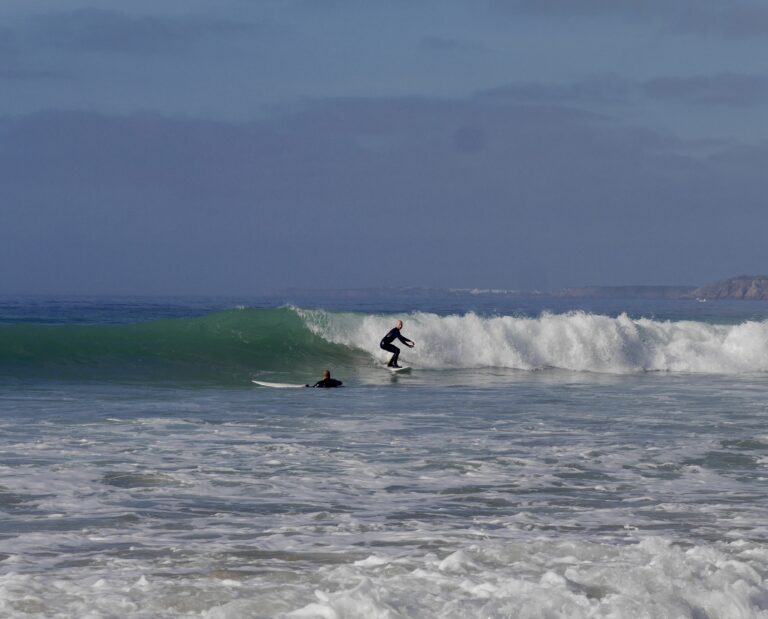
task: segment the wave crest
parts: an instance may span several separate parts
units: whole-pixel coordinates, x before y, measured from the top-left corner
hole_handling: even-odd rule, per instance
[[[380,338],[393,326],[394,315],[333,312],[292,307],[277,309],[235,309],[202,316],[122,325],[46,325],[24,324],[0,326],[0,377],[93,378],[109,380],[208,380],[241,384],[255,374],[272,376],[276,380],[299,382],[327,367],[346,375],[371,366],[374,359],[383,362],[389,354],[379,349]],[[416,348],[403,351],[408,363],[424,369],[479,368],[505,368],[527,370],[551,368],[604,373],[629,373],[647,371],[731,374],[768,373],[768,321],[721,325],[690,321],[660,321],[575,312],[528,317],[506,316],[484,317],[473,313],[445,316],[429,313],[406,314],[404,334],[416,341]]]
[[[618,373],[653,371],[700,373],[753,373],[768,372],[768,321],[750,321],[735,325],[717,325],[693,321],[657,321],[650,319],[633,319],[625,314],[614,317],[578,312],[563,314],[544,314],[536,318],[506,316],[484,317],[473,314],[444,316],[428,313],[415,313],[405,316],[404,334],[417,342],[416,347],[403,353],[409,362],[421,368],[434,369],[495,367],[528,370],[550,368],[595,372]],[[294,308],[311,331],[327,341],[371,352],[378,360],[383,361],[389,356],[377,346],[380,339],[392,326],[393,316],[327,312]]]

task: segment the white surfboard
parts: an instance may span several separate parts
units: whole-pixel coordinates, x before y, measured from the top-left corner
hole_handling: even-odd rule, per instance
[[[385,366],[389,371],[395,374],[400,373],[408,373],[412,370],[412,366],[405,366],[395,367]]]
[[[260,381],[253,379],[252,382],[260,386],[272,388],[286,389],[287,388],[303,388],[307,386],[304,384],[300,384],[282,383],[272,382]]]

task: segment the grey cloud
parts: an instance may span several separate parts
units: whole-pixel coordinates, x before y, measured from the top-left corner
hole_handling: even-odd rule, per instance
[[[768,76],[723,73],[702,76],[657,78],[644,83],[643,88],[646,94],[652,97],[693,105],[716,106],[730,106],[734,107],[764,105],[768,102]]]
[[[566,16],[570,17],[581,16],[589,17],[604,15],[622,15],[645,18],[667,18],[680,12],[698,7],[716,5],[716,0],[645,0],[641,2],[634,0],[488,0],[488,6],[498,12],[534,14],[545,16]]]
[[[420,46],[421,48],[428,51],[445,52],[479,52],[486,51],[486,48],[478,44],[450,37],[432,36],[427,36],[421,39]]]
[[[596,14],[630,9],[635,11],[638,3],[629,1],[625,2],[618,0],[585,0],[577,2],[570,0],[491,0],[490,5],[497,10],[541,14],[565,14],[569,15],[580,14]]]
[[[478,92],[475,96],[481,100],[525,104],[540,104],[590,108],[628,105],[640,102],[645,98],[696,106],[746,107],[768,104],[768,76],[731,73],[720,73],[709,75],[683,76],[667,76],[641,82],[634,82],[614,76],[598,76],[571,83],[560,84],[529,82],[517,82]]]
[[[137,15],[122,11],[91,8],[44,15],[29,20],[29,33],[43,45],[71,51],[142,53],[155,53],[184,48],[196,41],[210,37],[238,35],[245,35],[258,30],[254,24],[203,16],[172,17],[164,16]]]
[[[710,35],[725,37],[758,37],[768,35],[768,6],[737,0],[728,3],[717,0],[503,0],[488,0],[486,5],[495,15],[524,16],[558,19],[592,19],[605,17],[629,20],[633,23],[651,24],[663,33],[677,35],[683,34]]]
[[[707,35],[716,35],[730,37],[758,37],[768,35],[768,7],[749,4],[741,4],[737,3],[724,8],[720,6],[708,8],[696,7],[682,14],[672,27],[672,32]]]
[[[250,292],[267,287],[401,285],[508,287],[542,285],[521,279],[514,266],[536,257],[554,287],[590,281],[654,280],[662,273],[669,283],[705,280],[708,275],[695,269],[711,260],[711,248],[700,240],[717,236],[725,253],[723,268],[737,273],[761,248],[763,201],[768,185],[762,170],[735,172],[717,159],[699,160],[677,154],[679,143],[661,134],[601,122],[599,117],[568,109],[484,101],[392,98],[306,101],[285,115],[246,125],[171,119],[149,115],[114,117],[82,113],[49,113],[7,120],[0,138],[0,179],[6,207],[0,213],[0,278],[7,290],[77,290],[89,292]]]
[[[500,101],[528,103],[543,103],[565,105],[573,105],[579,103],[602,103],[611,104],[626,103],[636,94],[637,88],[631,82],[615,76],[598,76],[571,83],[559,84],[532,82],[517,82],[478,92],[476,96],[484,99]]]
[[[15,81],[19,82],[26,81],[49,80],[53,79],[57,80],[62,79],[67,79],[67,75],[61,72],[56,71],[42,70],[18,67],[11,67],[5,66],[0,61],[0,80]]]
[[[737,144],[724,147],[711,156],[712,161],[729,170],[732,174],[743,177],[759,178],[768,167],[768,141],[762,141],[755,144]]]
[[[58,79],[66,77],[63,73],[38,67],[29,62],[25,57],[17,43],[15,33],[9,29],[0,29],[0,80],[17,82],[37,80]]]

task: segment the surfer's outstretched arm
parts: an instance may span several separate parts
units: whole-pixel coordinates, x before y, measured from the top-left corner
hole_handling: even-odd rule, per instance
[[[413,341],[401,335],[398,335],[398,339],[404,344],[412,348],[415,344]]]

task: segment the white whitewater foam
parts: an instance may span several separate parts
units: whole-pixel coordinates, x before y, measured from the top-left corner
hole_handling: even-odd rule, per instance
[[[415,313],[402,317],[405,322],[403,334],[416,342],[416,348],[404,350],[408,363],[420,368],[435,369],[494,367],[526,370],[556,368],[578,371],[621,373],[648,371],[731,374],[768,372],[768,322],[749,321],[736,325],[721,325],[692,321],[657,321],[650,319],[634,319],[625,314],[614,317],[578,312],[564,314],[545,314],[536,318],[507,316],[483,317],[473,314],[442,316],[430,313]],[[380,361],[388,359],[388,353],[379,349],[379,340],[394,325],[394,316],[338,313],[295,308],[313,333],[331,342],[370,352]]]
[[[181,572],[137,581],[131,566],[121,563],[106,565],[98,576],[84,568],[74,568],[66,578],[12,573],[0,576],[0,617],[198,617],[210,619],[233,619],[241,617],[267,617],[303,619],[403,619],[410,617],[460,619],[467,617],[542,619],[701,617],[724,619],[766,619],[766,578],[745,560],[744,553],[734,546],[680,548],[664,538],[650,538],[630,545],[606,545],[538,539],[525,543],[495,540],[454,551],[453,556],[472,557],[471,569],[444,570],[438,554],[414,554],[402,560],[397,569],[342,564],[309,566],[287,585],[279,579],[280,572],[248,571],[239,574],[236,585],[216,573]]]
[[[166,618],[237,619],[244,617],[363,619],[446,618],[606,619],[680,617],[719,619],[768,619],[768,534],[765,523],[764,467],[755,461],[764,451],[751,437],[765,438],[765,381],[691,376],[679,381],[621,379],[632,393],[600,404],[607,392],[599,388],[578,389],[568,402],[569,385],[505,390],[495,413],[476,393],[441,397],[437,388],[421,395],[407,390],[349,390],[353,396],[298,409],[259,403],[248,390],[180,391],[175,400],[157,390],[90,387],[56,409],[58,423],[29,423],[30,414],[0,421],[3,452],[1,495],[21,500],[4,504],[4,537],[0,556],[0,618]],[[681,392],[711,384],[694,408],[686,408]],[[74,412],[96,401],[98,419],[79,422]],[[546,395],[559,403],[528,408]],[[48,410],[48,399],[20,411]],[[126,418],[127,396],[138,417]],[[724,401],[740,418],[720,412]]]

